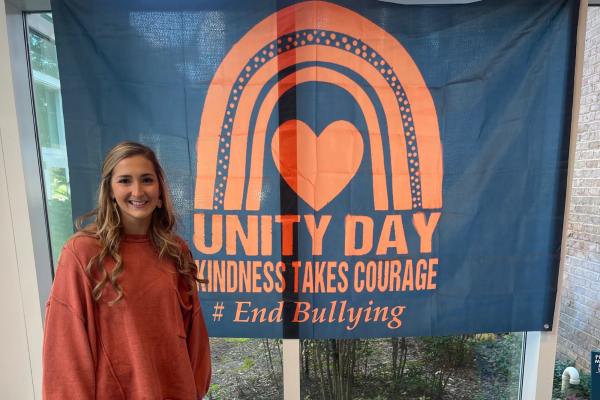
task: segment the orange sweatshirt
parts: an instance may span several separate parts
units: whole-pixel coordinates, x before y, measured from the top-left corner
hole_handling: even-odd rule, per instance
[[[102,249],[94,239],[83,237],[72,238],[62,250],[46,312],[43,349],[43,378],[42,395],[44,400],[110,399],[185,400],[201,399],[208,391],[211,375],[209,340],[197,293],[188,297],[189,285],[176,270],[175,264],[170,260],[158,258],[158,253],[147,235],[126,235],[119,251],[126,267],[116,280],[122,286],[124,298],[115,306],[107,305],[118,296],[110,284],[106,284],[100,301],[94,301],[92,295],[93,284],[85,272],[89,260]],[[115,262],[107,256],[103,263],[109,275],[115,266]],[[188,247],[182,240],[184,254],[188,253]],[[94,277],[101,277],[93,267]]]

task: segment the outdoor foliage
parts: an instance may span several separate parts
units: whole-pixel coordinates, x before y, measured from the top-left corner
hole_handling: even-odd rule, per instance
[[[71,202],[71,196],[68,189],[68,184],[64,168],[50,168],[50,178],[51,182],[47,183],[51,185],[51,198],[47,199],[48,207],[48,214],[51,232],[52,250],[54,265],[58,263],[60,251],[63,246],[73,233],[72,213]]]
[[[518,393],[522,351],[522,343],[523,335],[519,333],[508,333],[504,335],[487,335],[479,338],[475,350],[476,354],[477,366],[481,381],[489,384],[482,385],[482,391],[478,398],[483,399],[511,400],[516,399]]]
[[[465,335],[417,338],[308,340],[301,340],[301,399],[306,400],[315,399],[332,400],[367,399],[390,400],[511,400],[517,398],[520,371],[522,334],[499,334],[495,335]],[[282,353],[279,339],[223,339],[211,338],[211,349],[213,356],[213,383],[207,399],[283,399],[282,374]]]
[[[211,386],[205,399],[215,400],[234,399],[283,399],[282,352],[281,339],[214,338],[210,338],[210,342],[213,372]]]

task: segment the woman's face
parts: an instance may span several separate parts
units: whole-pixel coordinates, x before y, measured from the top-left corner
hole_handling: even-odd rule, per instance
[[[136,155],[122,160],[114,167],[111,183],[111,195],[115,199],[120,210],[124,228],[126,233],[131,234],[146,234],[149,228],[154,210],[161,194],[157,176],[151,161],[141,155]]]

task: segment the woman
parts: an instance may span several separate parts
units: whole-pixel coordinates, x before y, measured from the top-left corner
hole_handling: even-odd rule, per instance
[[[124,142],[114,147],[105,158],[102,168],[102,179],[97,208],[77,221],[78,232],[63,247],[50,297],[46,305],[43,357],[43,400],[61,399],[157,399],[201,399],[209,389],[211,367],[208,335],[199,302],[196,279],[197,267],[185,242],[174,234],[177,218],[170,200],[165,174],[152,150],[138,143]],[[82,229],[82,221],[95,216],[95,223]]]

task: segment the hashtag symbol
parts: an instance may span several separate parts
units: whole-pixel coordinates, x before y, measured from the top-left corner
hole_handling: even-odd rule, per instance
[[[224,309],[223,302],[220,303],[220,305],[217,301],[215,308],[215,313],[213,314],[214,320],[215,321],[217,321],[217,317],[219,322],[222,316],[223,316],[222,311]]]

